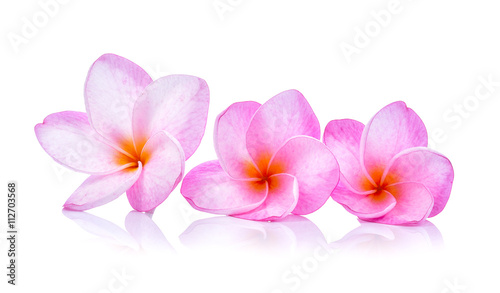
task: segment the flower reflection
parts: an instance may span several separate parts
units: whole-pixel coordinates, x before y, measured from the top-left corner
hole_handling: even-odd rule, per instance
[[[152,252],[174,252],[174,250],[164,235],[152,219],[153,213],[143,213],[135,211],[129,212],[125,219],[125,225],[126,231],[115,224],[111,222],[91,214],[84,212],[67,210],[63,208],[62,212],[66,217],[72,220],[89,233],[93,234],[115,246],[125,248],[125,250]]]
[[[304,217],[291,215],[279,221],[269,222],[250,221],[226,216],[215,217],[194,221],[180,236],[180,241],[185,246],[197,250],[215,250],[219,249],[224,251],[244,249],[245,252],[252,251],[276,253],[291,253],[299,251],[310,251],[320,246],[327,246],[324,236],[314,223]]]
[[[330,247],[337,250],[342,253],[351,253],[373,255],[391,255],[399,253],[406,253],[410,252],[414,253],[431,251],[431,250],[442,247],[443,241],[441,234],[437,227],[428,221],[423,222],[418,225],[410,226],[399,226],[360,221],[360,226],[349,232],[341,239],[330,244]]]
[[[415,226],[398,226],[360,221],[360,226],[354,229],[335,242],[328,244],[323,234],[314,223],[304,217],[294,215],[290,215],[281,220],[273,222],[250,221],[226,216],[220,216],[194,221],[179,237],[181,244],[192,251],[230,253],[228,252],[268,254],[285,256],[293,254],[297,257],[310,255],[317,252],[333,254],[342,254],[364,256],[392,255],[425,252],[439,248],[444,244],[440,231],[429,220]],[[132,210],[125,218],[125,230],[109,221],[85,212],[73,211],[63,209],[63,214],[88,232],[113,245],[134,252],[142,251],[149,252],[166,252],[175,253],[174,249],[159,228],[152,219],[152,213],[143,213]]]

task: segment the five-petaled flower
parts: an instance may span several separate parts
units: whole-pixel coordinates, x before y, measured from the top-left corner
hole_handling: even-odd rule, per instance
[[[428,138],[426,128],[418,115],[403,102],[395,102],[383,108],[365,126],[358,121],[347,119],[330,121],[325,130],[323,141],[330,148],[337,158],[341,173],[340,182],[332,194],[332,198],[344,206],[346,210],[364,220],[390,224],[410,224],[420,222],[441,212],[449,199],[454,175],[451,163],[445,156],[427,148]]]
[[[209,105],[209,90],[205,81],[194,76],[180,75],[165,76],[154,81],[142,68],[127,59],[111,54],[105,54],[94,63],[89,71],[84,89],[86,113],[69,111],[55,113],[46,117],[42,123],[35,126],[35,133],[43,149],[59,163],[73,170],[90,174],[90,176],[67,200],[63,207],[74,210],[84,210],[105,204],[115,199],[125,192],[132,207],[139,211],[150,211],[163,202],[182,179],[185,159],[189,158],[197,148],[204,133]]]
[[[276,220],[284,217],[291,213],[301,215],[313,212],[324,204],[337,184],[339,177],[339,170],[337,162],[331,151],[319,140],[321,132],[318,120],[305,98],[297,90],[290,90],[278,94],[262,105],[253,101],[235,103],[230,106],[216,118],[214,133],[214,142],[218,160],[206,162],[196,167],[187,174],[181,186],[181,193],[195,209],[217,214],[223,214],[251,220]]]

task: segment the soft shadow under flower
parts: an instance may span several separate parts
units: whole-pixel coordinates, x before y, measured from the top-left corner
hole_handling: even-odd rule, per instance
[[[330,247],[336,250],[340,253],[354,253],[358,255],[362,254],[373,255],[389,255],[410,253],[429,252],[440,248],[444,245],[441,233],[435,225],[428,221],[424,221],[418,225],[406,226],[399,226],[360,221],[360,226],[347,233],[343,238],[330,244]]]
[[[153,213],[145,213],[134,211],[129,212],[125,219],[125,225],[126,231],[115,224],[109,221],[85,212],[67,210],[63,208],[62,212],[66,217],[72,220],[82,228],[88,232],[113,245],[133,251],[158,252],[174,253],[175,251],[159,228],[152,219]]]
[[[291,215],[279,221],[270,222],[252,221],[224,216],[215,217],[194,221],[179,237],[183,245],[194,250],[219,250],[227,252],[229,250],[241,250],[258,252],[281,253],[309,252],[320,246],[327,246],[325,237],[315,224],[304,217]]]

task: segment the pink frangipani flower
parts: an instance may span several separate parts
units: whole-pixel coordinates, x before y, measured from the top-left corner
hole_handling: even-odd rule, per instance
[[[341,173],[340,182],[332,194],[332,198],[344,206],[346,210],[364,220],[388,224],[409,224],[418,223],[441,212],[449,199],[454,175],[453,168],[449,160],[444,156],[427,148],[428,138],[426,128],[418,115],[403,102],[395,102],[383,108],[365,125],[352,119],[333,120],[326,127],[323,139],[326,145],[330,148],[337,158]]]
[[[240,218],[254,220],[276,220],[284,217],[291,213],[301,215],[311,213],[323,205],[337,184],[339,176],[339,169],[335,158],[331,151],[320,141],[320,125],[310,106],[301,93],[295,90],[290,90],[278,94],[262,105],[252,101],[235,103],[230,106],[217,117],[214,132],[214,142],[218,160],[205,162],[191,170],[184,179],[181,188],[181,193],[195,209],[211,213],[229,215]]]
[[[63,207],[73,210],[85,210],[105,204],[115,199],[125,192],[132,207],[139,211],[150,211],[163,202],[183,177],[185,160],[191,156],[198,147],[205,130],[209,101],[209,90],[205,81],[194,76],[180,75],[165,76],[154,81],[142,68],[127,59],[111,54],[105,54],[96,61],[89,70],[84,90],[86,113],[69,111],[55,113],[46,117],[42,123],[35,126],[35,133],[43,149],[58,163],[73,170],[91,175],[67,200]]]

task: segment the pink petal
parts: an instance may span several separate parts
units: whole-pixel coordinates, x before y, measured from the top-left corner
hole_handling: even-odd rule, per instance
[[[332,198],[345,207],[347,211],[363,219],[376,218],[380,217],[386,214],[396,206],[396,199],[389,193],[383,190],[376,192],[375,190],[370,193],[361,194],[351,190],[353,188],[349,186],[347,181],[341,176],[341,180],[332,194]]]
[[[302,215],[312,213],[321,207],[326,201],[338,183],[339,177],[339,166],[334,156],[327,146],[318,140],[308,136],[298,136],[290,138],[276,153],[271,160],[267,175],[283,173],[291,174],[296,177],[299,185],[299,199],[293,213]]]
[[[333,153],[337,160],[344,179],[348,181],[350,186],[359,193],[375,188],[367,179],[363,172],[362,165],[360,162],[360,143],[364,125],[357,121],[349,119],[343,119],[341,120],[333,120],[329,122],[325,129],[323,140]]]
[[[260,181],[238,180],[233,179],[226,174],[217,160],[206,162],[193,168],[184,178],[181,188],[181,193],[192,206],[198,210],[216,214],[226,214],[224,215],[243,213],[254,209],[263,203],[267,194],[267,183]]]
[[[139,161],[139,166],[134,168],[128,168],[112,174],[104,175],[92,175],[83,182],[78,188],[69,198],[64,205],[65,208],[72,210],[86,210],[103,205],[114,200],[129,189],[138,179],[142,170],[142,165]]]
[[[137,150],[141,148],[152,134],[162,130],[167,131],[179,141],[185,153],[186,160],[192,155],[199,145],[204,134],[207,118],[209,103],[209,90],[205,81],[197,77],[186,75],[169,75],[156,80],[146,88],[144,94],[139,97],[135,105],[133,112],[133,119],[134,139]]]
[[[391,184],[399,182],[417,182],[421,183],[427,188],[434,198],[434,205],[429,217],[432,217],[440,213],[444,208],[450,196],[454,175],[452,164],[445,156],[435,151],[421,147],[405,150],[394,157],[386,171],[383,179],[385,184]]]
[[[123,162],[128,161],[124,155],[105,143],[102,137],[96,133],[89,123],[86,113],[67,111],[52,114],[46,117],[43,123],[35,125],[35,132],[38,140],[44,150],[56,161],[60,164],[73,170],[93,174],[106,174],[113,173],[125,168],[130,165]]]
[[[142,151],[141,158],[143,165],[143,170],[138,180],[127,192],[128,199],[131,205],[135,210],[143,212],[153,209],[162,203],[181,180],[184,172],[184,161],[185,163],[184,153],[178,141],[166,132],[160,131],[151,137],[145,145]]]
[[[132,111],[135,103],[138,97],[152,80],[148,74],[139,66],[125,58],[111,54],[105,54],[95,61],[88,73],[85,88],[85,100],[87,112],[90,122],[97,132],[107,139],[116,146],[120,147],[130,154],[135,154],[134,146],[130,143],[132,140]]]
[[[385,187],[386,191],[393,195],[396,199],[397,203],[395,207],[381,218],[373,219],[366,219],[368,220],[386,224],[414,224],[425,220],[428,216],[434,204],[432,195],[426,187],[422,184],[414,182],[405,182],[403,183],[398,183]]]
[[[214,141],[215,149],[221,166],[232,178],[241,179],[252,177],[263,177],[256,168],[248,152],[246,145],[246,133],[252,117],[260,106],[258,102],[246,101],[232,104],[216,118],[214,133]]]
[[[407,107],[405,103],[400,101],[388,105],[379,111],[370,121],[366,126],[363,132],[360,145],[360,154],[361,160],[366,168],[367,175],[372,177],[375,185],[379,183],[383,172],[391,159],[397,154],[403,150],[408,148],[420,146],[427,146],[428,141],[427,132],[425,126],[417,114],[411,109]]]
[[[299,187],[297,179],[293,176],[288,174],[276,174],[268,177],[269,191],[267,197],[263,203],[257,208],[248,212],[240,214],[231,214],[231,216],[244,219],[253,220],[269,221],[276,220],[286,217],[289,213],[293,211],[297,203],[299,195]]]
[[[288,90],[275,96],[262,105],[257,111],[251,121],[246,136],[247,148],[251,156],[261,171],[265,171],[271,158],[274,154],[282,145],[285,141],[294,136],[301,135],[306,135],[319,139],[321,134],[319,122],[308,102],[301,93],[296,90]]]

